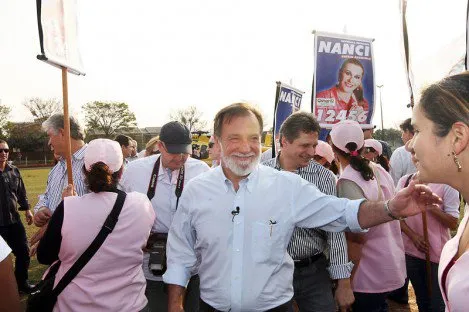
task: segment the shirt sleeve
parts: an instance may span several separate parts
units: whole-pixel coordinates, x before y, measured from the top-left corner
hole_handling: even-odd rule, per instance
[[[350,180],[344,179],[340,179],[337,186],[338,192],[338,197],[352,199],[358,199],[363,198],[365,197],[363,192],[359,186],[354,182]]]
[[[404,175],[404,171],[403,164],[402,154],[400,150],[396,150],[392,155],[390,159],[390,173],[392,177],[395,184],[396,185],[401,177]]]
[[[195,232],[191,223],[191,215],[189,211],[187,203],[191,202],[188,192],[183,192],[179,206],[176,212],[168,234],[167,249],[167,269],[163,277],[163,281],[167,284],[172,284],[186,287],[191,276],[191,272],[195,271],[197,263],[197,257],[193,248],[196,238]]]
[[[448,214],[454,217],[459,219],[459,207],[460,203],[459,196],[459,192],[453,188],[447,185],[445,185],[444,189],[443,202],[444,208],[443,206],[443,211]]]
[[[353,268],[353,263],[348,260],[347,244],[344,232],[327,232],[327,242],[329,247],[330,259],[330,264],[327,269],[332,280],[349,278],[351,276],[351,272]]]
[[[0,237],[0,262],[7,258],[9,254],[10,254],[12,250],[11,249],[1,236]]]
[[[296,226],[306,228],[320,228],[323,230],[333,232],[339,232],[347,230],[355,232],[362,232],[365,230],[360,227],[358,220],[358,214],[359,208],[364,199],[358,200],[350,200],[343,198],[339,198],[321,193],[314,185],[298,177],[295,181],[291,181],[293,189],[292,208],[294,221]]]
[[[19,171],[19,170],[16,169],[18,177],[18,182],[17,195],[18,200],[19,208],[18,210],[22,211],[26,211],[30,209],[30,205],[29,204],[25,187],[23,180]]]
[[[61,233],[63,223],[64,215],[64,204],[63,199],[62,201],[55,210],[47,226],[47,228],[38,246],[37,251],[37,258],[40,263],[49,265],[58,260],[58,257],[61,245],[62,238]]]
[[[49,173],[46,188],[45,193],[39,195],[39,199],[37,203],[34,207],[34,213],[37,213],[41,207],[46,207],[50,209],[49,204],[49,195],[48,195],[50,190],[49,189],[51,182],[51,173],[53,169]]]

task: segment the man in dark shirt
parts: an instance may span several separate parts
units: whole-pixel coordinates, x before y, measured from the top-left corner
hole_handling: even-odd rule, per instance
[[[28,282],[28,270],[30,262],[29,251],[25,229],[21,221],[18,210],[25,212],[25,217],[28,224],[32,224],[32,214],[29,208],[29,205],[24,184],[18,168],[7,163],[9,152],[9,148],[6,141],[0,140],[0,234],[12,250],[16,258],[15,267],[15,275],[17,282],[19,291],[29,293],[32,287]]]

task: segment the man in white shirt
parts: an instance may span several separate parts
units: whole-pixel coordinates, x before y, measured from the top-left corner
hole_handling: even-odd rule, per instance
[[[179,122],[173,121],[162,126],[158,143],[158,148],[161,154],[138,159],[128,164],[121,179],[121,188],[127,192],[136,191],[148,195],[157,216],[153,225],[151,238],[156,238],[155,244],[165,245],[165,241],[175,213],[179,207],[179,195],[184,193],[183,189],[187,183],[198,175],[209,170],[208,165],[201,161],[188,157],[192,152],[192,142],[190,130]],[[144,253],[143,269],[147,282],[146,295],[149,302],[149,310],[153,312],[167,311],[167,295],[161,274],[155,270],[150,270],[149,265],[153,267],[157,264],[150,260],[150,253]],[[189,285],[190,290],[187,294],[185,312],[198,311],[199,292],[197,276]],[[153,247],[153,240],[149,245]]]
[[[234,312],[261,311],[288,311],[293,294],[292,280],[293,276],[293,262],[286,250],[295,226],[336,231],[348,230],[357,231],[404,216],[420,213],[425,204],[441,201],[425,186],[412,184],[389,202],[373,202],[362,200],[350,201],[321,193],[315,186],[295,174],[259,165],[260,143],[263,121],[259,112],[248,104],[236,103],[222,109],[215,117],[214,130],[215,140],[221,147],[222,165],[199,176],[187,185],[170,229],[167,248],[168,256],[168,268],[163,277],[168,286],[170,312],[183,311],[183,300],[187,283],[194,270],[198,270],[200,282],[201,311],[230,311]]]
[[[401,132],[402,132],[401,137],[404,145],[396,149],[392,155],[390,159],[390,173],[394,181],[394,183],[396,186],[401,177],[416,172],[417,170],[411,159],[411,153],[406,150],[405,144],[413,138],[414,134],[414,129],[411,123],[411,118],[407,118],[400,126]]]

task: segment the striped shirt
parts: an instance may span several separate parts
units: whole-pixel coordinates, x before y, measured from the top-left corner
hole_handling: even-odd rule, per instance
[[[49,174],[45,193],[39,196],[39,200],[34,208],[35,214],[43,206],[49,208],[53,213],[62,200],[62,194],[63,190],[68,184],[67,172],[65,159],[60,159],[58,163],[53,167]],[[85,177],[83,172],[84,162],[84,155],[87,145],[85,144],[84,146],[75,152],[72,156],[72,172],[74,187],[78,195],[81,196],[89,192],[88,188],[85,183]]]
[[[347,245],[344,232],[337,233],[327,232],[322,230],[301,228],[296,227],[294,231],[288,247],[288,252],[294,260],[299,260],[308,258],[320,253],[324,253],[330,259],[330,265],[327,269],[332,280],[349,278],[353,267],[353,263],[348,261]],[[313,160],[311,160],[308,166],[296,170],[295,173],[301,176],[302,178],[315,185],[322,193],[336,196],[336,179],[333,173]],[[279,156],[264,162],[263,165],[272,167],[278,170],[283,170],[278,160]]]

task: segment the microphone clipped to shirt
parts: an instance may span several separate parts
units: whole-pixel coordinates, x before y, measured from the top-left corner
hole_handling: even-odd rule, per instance
[[[240,212],[240,207],[238,206],[233,210],[231,211],[232,217],[233,215],[232,220],[233,223],[234,221],[235,216],[237,216]]]

